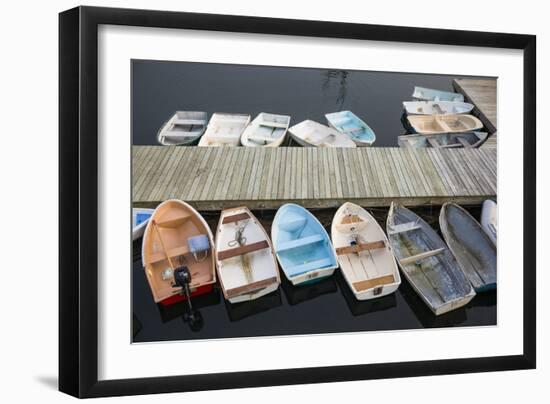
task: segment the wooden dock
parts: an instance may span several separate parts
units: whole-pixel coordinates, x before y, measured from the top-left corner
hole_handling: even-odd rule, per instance
[[[453,79],[453,86],[456,91],[464,95],[466,101],[473,104],[475,106],[472,113],[480,119],[491,135],[481,147],[497,147],[497,79]]]
[[[492,148],[450,150],[427,148],[422,149],[384,148],[309,148],[301,147],[255,148],[237,147],[231,148],[197,147],[132,146],[133,206],[152,207],[169,198],[177,198],[188,202],[200,210],[217,210],[231,206],[246,205],[253,209],[274,209],[288,202],[295,202],[309,208],[336,207],[346,201],[352,201],[366,207],[384,207],[395,201],[411,206],[442,203],[452,201],[463,204],[480,204],[483,200],[496,196],[497,184],[496,149]]]

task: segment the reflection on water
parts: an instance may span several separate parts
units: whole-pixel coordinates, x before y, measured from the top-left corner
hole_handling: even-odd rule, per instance
[[[328,70],[324,71],[320,71],[324,79],[322,86],[323,91],[325,94],[328,93],[333,84],[337,89],[337,95],[335,104],[337,105],[337,110],[343,110],[344,103],[346,99],[347,90],[347,86],[346,79],[350,73],[345,70]],[[335,111],[328,111],[331,112],[337,112]]]
[[[157,304],[161,320],[164,323],[171,321],[177,318],[181,319],[184,323],[188,324],[191,330],[195,332],[200,331],[205,323],[202,315],[200,309],[206,307],[219,304],[221,300],[221,293],[216,287],[214,290],[210,293],[197,296],[192,299],[193,311],[191,314],[189,311],[189,306],[186,301],[178,302],[172,305],[166,306],[161,304]]]
[[[233,304],[225,300],[225,305],[229,318],[231,322],[239,321],[244,319],[267,311],[274,308],[282,305],[282,302],[280,292],[280,288],[274,292],[251,301],[244,302]]]
[[[355,316],[361,316],[370,313],[383,311],[395,308],[397,304],[396,295],[394,294],[387,295],[382,297],[368,300],[357,300],[340,271],[335,276],[335,278],[351,312]]]
[[[306,285],[293,286],[291,282],[286,279],[286,278],[282,280],[281,286],[290,305],[296,305],[316,298],[325,294],[337,292],[337,287],[333,276],[331,276]]]

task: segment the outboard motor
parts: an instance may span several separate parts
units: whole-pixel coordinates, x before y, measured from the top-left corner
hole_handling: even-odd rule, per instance
[[[181,287],[187,298],[189,309],[189,317],[191,321],[194,321],[195,314],[194,313],[191,301],[191,295],[189,286],[191,282],[191,274],[189,270],[186,266],[182,266],[175,269],[173,274],[175,283],[171,286],[176,287]]]

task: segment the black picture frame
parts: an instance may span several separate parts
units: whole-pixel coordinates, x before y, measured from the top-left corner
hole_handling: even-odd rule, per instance
[[[59,14],[59,292],[59,390],[77,397],[96,397],[313,383],[524,369],[536,368],[536,90],[536,36],[527,35],[312,21],[144,10],[78,7]],[[98,270],[98,141],[97,137],[98,121],[98,28],[100,24],[317,37],[517,49],[523,50],[524,66],[523,115],[524,141],[523,280],[523,351],[522,355],[309,368],[163,377],[98,381]]]

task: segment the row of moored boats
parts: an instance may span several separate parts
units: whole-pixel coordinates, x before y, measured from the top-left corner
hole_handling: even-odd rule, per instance
[[[325,114],[327,125],[310,120],[306,120],[290,127],[291,116],[262,112],[251,121],[251,116],[247,114],[227,113],[214,113],[208,121],[208,113],[201,111],[178,111],[159,129],[158,142],[163,145],[184,145],[217,146],[276,147],[284,145],[288,135],[298,144],[305,147],[359,147],[372,146],[376,139],[376,134],[366,122],[350,111],[342,111]],[[413,95],[414,101],[403,102],[405,113],[404,125],[411,134],[398,136],[398,144],[403,147],[467,148],[477,147],[485,141],[489,134],[479,131],[484,126],[477,118],[470,114],[474,105],[465,102],[461,94],[430,89],[415,87]]]
[[[232,303],[254,300],[277,290],[281,282],[279,268],[293,285],[304,285],[331,276],[339,266],[345,279],[358,301],[392,294],[402,282],[398,268],[436,316],[467,304],[477,293],[496,288],[496,202],[486,201],[482,213],[481,224],[459,205],[448,203],[442,207],[439,219],[443,240],[433,228],[415,213],[400,205],[392,203],[388,214],[385,232],[368,211],[350,202],[344,203],[337,211],[333,219],[330,236],[316,217],[306,209],[296,204],[285,204],[276,212],[269,235],[250,209],[241,207],[222,210],[214,236],[203,217],[186,202],[168,199],[154,210],[134,209],[134,240],[142,236],[142,262],[155,302],[165,305],[185,300],[190,303],[193,296],[210,292],[218,279],[225,298]]]

